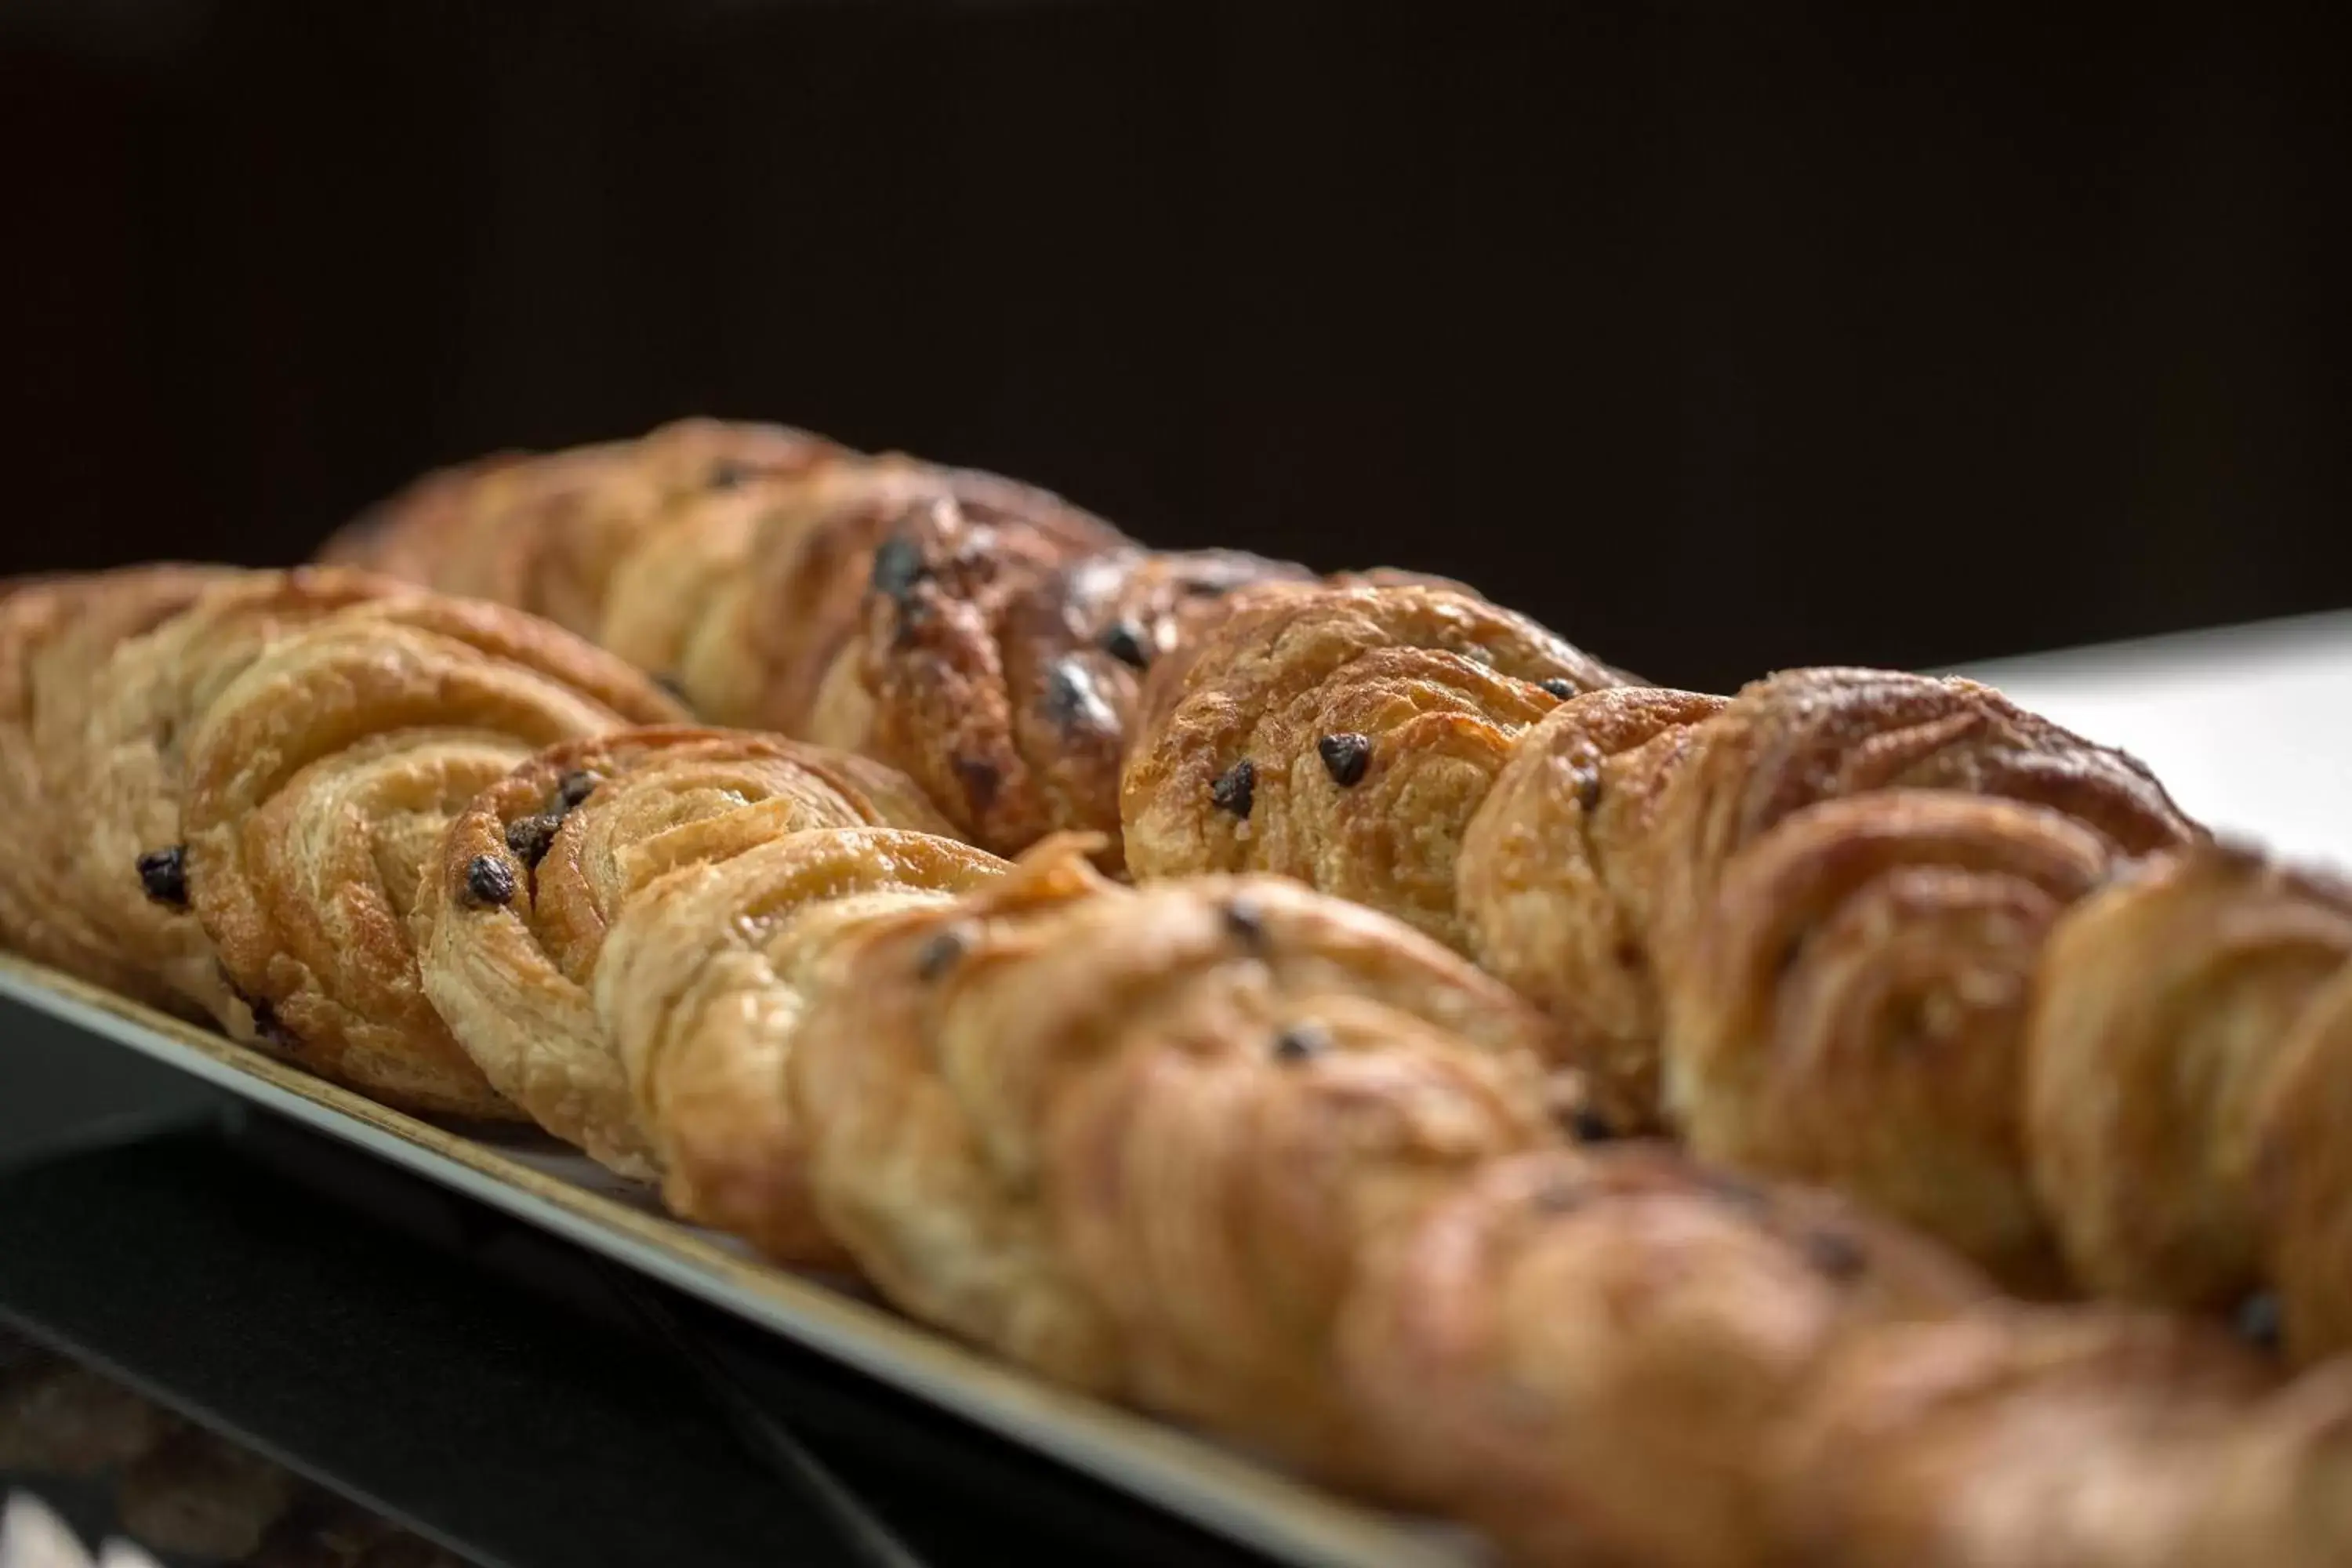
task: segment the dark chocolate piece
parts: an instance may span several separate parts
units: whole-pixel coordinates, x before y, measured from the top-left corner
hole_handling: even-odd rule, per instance
[[[467,894],[469,901],[478,907],[504,906],[510,902],[516,892],[516,879],[513,869],[503,858],[494,855],[486,854],[475,857],[469,863],[467,871]]]
[[[868,584],[873,591],[886,596],[903,608],[917,585],[929,574],[918,542],[903,534],[895,534],[876,549]]]
[[[137,871],[146,895],[155,902],[177,909],[186,909],[189,903],[184,846],[175,845],[142,854],[136,861]]]
[[[1212,784],[1211,798],[1213,805],[1244,820],[1250,816],[1254,802],[1255,770],[1254,763],[1246,757],[1234,763]]]
[[[1349,787],[1360,781],[1368,769],[1372,742],[1366,735],[1356,732],[1343,732],[1324,736],[1318,742],[1318,754],[1333,782],[1342,787]]]
[[[604,782],[602,775],[591,770],[576,770],[565,773],[559,782],[555,798],[562,809],[569,810],[581,805]]]
[[[1301,1062],[1324,1054],[1332,1047],[1328,1034],[1318,1025],[1310,1021],[1303,1021],[1287,1026],[1276,1036],[1272,1047],[1276,1059],[1286,1063]]]
[[[1045,705],[1049,718],[1062,730],[1083,729],[1108,734],[1119,728],[1116,712],[1096,686],[1092,673],[1074,658],[1063,658],[1051,666],[1046,680]]]
[[[1101,636],[1099,645],[1103,650],[1121,662],[1139,670],[1149,668],[1150,652],[1140,627],[1131,620],[1121,620],[1112,624]]]
[[[562,816],[551,812],[517,819],[507,826],[505,843],[527,868],[536,869],[547,854],[562,823]]]
[[[1561,700],[1566,700],[1579,694],[1575,684],[1563,678],[1550,678],[1538,683],[1542,690]]]
[[[916,962],[918,977],[926,982],[934,982],[943,976],[968,951],[971,942],[971,935],[964,926],[951,925],[938,931],[924,942],[918,953]]]

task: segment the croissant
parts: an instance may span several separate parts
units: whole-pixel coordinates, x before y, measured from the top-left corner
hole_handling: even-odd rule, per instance
[[[1646,941],[1651,890],[1639,871],[1664,784],[1694,751],[1699,725],[1724,709],[1724,699],[1657,688],[1622,687],[1590,692],[1563,702],[1521,736],[1464,831],[1455,870],[1455,896],[1472,957],[1545,1010],[1582,1043],[1579,1056],[1610,1081],[1615,1097],[1643,1109],[1645,1124],[1655,1121],[1661,1006]]]
[[[890,1300],[1068,1385],[1119,1395],[1266,1447],[1328,1475],[1361,1473],[1352,1423],[1336,1400],[1329,1354],[1338,1312],[1366,1247],[1489,1158],[1556,1142],[1551,1113],[1574,1083],[1546,1084],[1547,1029],[1503,988],[1403,926],[1276,878],[1204,878],[1123,889],[1086,867],[1087,839],[1057,837],[1025,856],[1016,873],[950,907],[900,917],[841,947],[820,973],[791,1064],[793,1097],[809,1140],[811,1185],[822,1220]]]
[[[2352,885],[2287,869],[2250,850],[2209,844],[2159,861],[2075,910],[2053,933],[2033,1001],[2024,1089],[2033,1175],[2077,1278],[2099,1294],[2187,1307],[2227,1307],[2264,1284],[2262,1206],[2253,1185],[2261,1112],[2298,1019],[2352,963]],[[2343,1128],[2331,1124],[2324,1138],[2273,1136],[2273,1161],[2282,1179],[2326,1165]],[[2329,1084],[2352,1060],[2340,1056],[2303,1080],[2320,1105],[2341,1097]],[[2294,1237],[2318,1268],[2330,1268],[2323,1231]],[[2336,1186],[2326,1201],[2340,1226],[2352,1208],[2352,1186]],[[2305,1107],[2276,1101],[2281,1134]],[[2297,1297],[2298,1337],[2310,1334],[2308,1315]]]
[[[799,1263],[836,1263],[841,1255],[808,1194],[806,1117],[786,1093],[786,1071],[802,1046],[813,975],[829,952],[862,931],[912,910],[935,910],[994,879],[1004,868],[992,856],[944,837],[880,826],[789,832],[719,861],[688,855],[628,900],[606,933],[593,985],[598,1020],[615,1044],[626,1089],[674,1213],[739,1234],[771,1257]]]
[[[1880,1330],[1851,1344],[1819,1380],[1773,1447],[1775,1527],[1789,1562],[1839,1568],[2208,1568],[2287,1562],[2259,1544],[2282,1535],[2277,1513],[2231,1527],[2233,1551],[2215,1556],[2184,1550],[2230,1489],[2213,1486],[2214,1468],[2267,1387],[2256,1366],[2191,1326],[2126,1311],[2082,1310],[2060,1313],[1988,1313]]]
[[[973,545],[1030,561],[1080,556],[1125,545],[1119,531],[1053,493],[980,470],[938,467],[895,455],[827,467],[776,494],[754,527],[744,568],[719,584],[701,612],[697,637],[677,666],[681,684],[697,710],[719,721],[752,725],[855,750],[866,738],[858,636],[877,574],[877,550],[905,521],[944,510]],[[910,569],[903,559],[880,574],[891,593]]]
[[[247,668],[214,701],[185,747],[184,887],[232,987],[250,1011],[223,1021],[310,1068],[404,1109],[508,1119],[520,1114],[494,1090],[424,998],[407,921],[447,820],[536,749],[562,741],[677,717],[676,706],[638,675],[551,626],[494,605],[438,599],[402,623],[370,619],[364,605],[285,639]],[[485,909],[515,896],[510,869],[487,866],[471,893]]]
[[[2116,851],[2129,857],[2189,842],[2198,834],[2145,768],[2122,752],[2095,745],[2006,701],[1997,691],[1975,682],[1870,669],[1823,668],[1786,671],[1746,687],[1697,735],[1693,756],[1679,768],[1659,802],[1643,874],[1650,882],[1652,952],[1670,964],[1696,952],[1695,931],[1708,916],[1729,861],[1745,847],[1786,816],[1814,802],[1887,788],[1939,789],[2010,798],[2057,810],[2101,836]]]
[[[1855,1193],[1944,1238],[2022,1289],[2053,1291],[2063,1280],[2030,1177],[2021,1114],[2027,1004],[2046,942],[2061,913],[2106,875],[2111,851],[2100,836],[2057,812],[2010,801],[1938,791],[1895,790],[1826,801],[1792,814],[1733,859],[1670,995],[1664,1056],[1666,1107],[1700,1157]]]
[[[821,826],[891,826],[944,833],[947,827],[908,781],[880,764],[769,737],[691,728],[625,730],[552,746],[484,791],[447,827],[413,922],[425,994],[492,1087],[550,1131],[625,1174],[652,1174],[651,1152],[615,1051],[596,1016],[590,990],[607,931],[632,894],[656,877],[687,864],[723,858],[788,832]],[[515,889],[503,904],[485,905],[474,890],[485,863],[504,868]]]
[[[359,605],[389,619],[412,612],[429,620],[436,613],[420,590],[377,574],[306,567],[289,572],[224,573],[202,597],[140,636],[125,638],[87,681],[80,788],[74,792],[74,826],[67,849],[82,909],[108,942],[178,997],[244,1031],[250,1020],[223,979],[212,945],[187,903],[180,807],[186,743],[216,697],[256,659],[297,631]]]
[[[1164,717],[1139,738],[1123,774],[1120,803],[1129,866],[1141,878],[1239,869],[1274,871],[1390,913],[1458,950],[1468,941],[1454,899],[1455,860],[1463,833],[1521,733],[1568,697],[1627,681],[1528,620],[1454,589],[1402,584],[1270,593],[1223,618],[1182,670],[1155,669],[1151,685],[1181,679],[1179,695],[1144,698],[1144,710]]]
[[[1969,1310],[1987,1289],[1963,1264],[1825,1195],[1762,1188],[1692,1164],[1664,1148],[1630,1144],[1496,1160],[1437,1204],[1370,1266],[1347,1310],[1341,1363],[1357,1408],[1402,1495],[1454,1510],[1482,1527],[1517,1562],[1639,1563],[1684,1568],[1759,1563],[1769,1494],[1759,1461],[1823,1358],[1874,1326]]]
[[[1309,579],[1305,569],[1233,552],[1154,552],[1126,546],[1076,553],[1058,541],[1007,531],[949,503],[916,509],[882,542],[854,648],[861,700],[849,714],[837,703],[815,713],[814,737],[882,757],[912,773],[972,840],[1001,853],[1016,853],[1054,830],[1116,833],[1119,826],[1118,783],[1143,670],[1159,652],[1181,643],[1192,608],[1257,581]],[[1115,840],[1107,864],[1119,863]]]
[[[0,860],[0,941],[22,953],[142,1002],[170,1007],[176,1000],[92,913],[77,874],[78,833],[69,825],[87,784],[82,730],[92,676],[120,643],[173,616],[220,577],[209,568],[158,566],[22,584],[0,598],[0,805],[18,834],[15,848]]]

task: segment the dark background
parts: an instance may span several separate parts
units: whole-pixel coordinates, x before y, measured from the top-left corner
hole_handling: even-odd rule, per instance
[[[688,410],[774,417],[1041,479],[1165,543],[1234,542],[1331,565],[1386,560],[1462,574],[1653,679],[1719,686],[1776,664],[1832,659],[1919,665],[2352,603],[2347,40],[2326,9],[2177,8],[1594,5],[884,4],[582,0],[347,5],[299,0],[0,0],[6,569],[179,555],[281,562],[417,469],[488,448],[625,434]]]

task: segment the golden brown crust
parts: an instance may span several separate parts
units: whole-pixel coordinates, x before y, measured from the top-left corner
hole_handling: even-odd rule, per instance
[[[1142,668],[1183,642],[1199,606],[1258,581],[1310,580],[1304,569],[1234,552],[1154,552],[1127,547],[1074,552],[1064,541],[983,521],[960,506],[934,505],[905,517],[882,542],[856,650],[865,702],[856,719],[863,733],[824,736],[905,767],[974,841],[1001,854],[1015,854],[1054,830],[1118,832],[1118,772],[1127,755]],[[1106,864],[1119,865],[1115,837]]]
[[[820,437],[787,427],[695,418],[673,422],[641,437],[534,455],[500,454],[427,476],[331,540],[322,559],[373,568],[457,595],[487,599],[539,615],[583,637],[599,633],[613,571],[650,521],[675,500],[702,489],[724,489],[758,477],[797,473],[835,458],[840,449]]]
[[[1667,1109],[1701,1157],[1856,1193],[1951,1243],[2022,1289],[2053,1290],[2060,1282],[2029,1174],[2020,1110],[2029,991],[2053,922],[2106,873],[2110,851],[2098,837],[2057,813],[2019,803],[1937,791],[1895,790],[1824,802],[1791,815],[1731,861],[1712,911],[1667,992]]]
[[[342,613],[285,640],[250,666],[214,702],[187,747],[183,809],[188,893],[231,985],[251,1009],[244,1029],[301,1063],[401,1108],[469,1115],[512,1117],[422,995],[407,920],[448,818],[534,751],[562,740],[680,717],[674,704],[633,671],[552,627],[494,605],[426,598],[394,624],[370,617],[369,605]]]
[[[754,725],[854,750],[863,731],[822,698],[825,686],[854,686],[858,661],[854,651],[878,546],[904,520],[944,500],[958,516],[1004,533],[1019,551],[1075,553],[1116,548],[1127,542],[1117,529],[1050,492],[990,473],[930,465],[896,454],[827,466],[775,496],[758,524],[746,570],[719,588],[693,642],[681,657],[678,675],[698,710],[720,721]]]
[[[1661,1005],[1645,941],[1650,891],[1638,872],[1663,789],[1694,748],[1696,727],[1723,709],[1722,698],[1656,688],[1623,687],[1591,692],[1565,701],[1522,736],[1465,832],[1455,871],[1456,898],[1474,958],[1545,1010],[1580,1040],[1577,1058],[1611,1080],[1618,1099],[1654,1112],[1657,1103]]]
[[[2348,963],[2310,998],[2281,1042],[2254,1110],[2254,1189],[2271,1276],[2278,1290],[2286,1349],[2299,1361],[2310,1364],[2352,1349],[2352,970]]]
[[[1757,1187],[1692,1164],[1663,1147],[1627,1145],[1542,1153],[1491,1163],[1378,1257],[1357,1292],[1345,1329],[1343,1369],[1392,1486],[1406,1498],[1443,1506],[1482,1526],[1516,1561],[1633,1563],[1693,1567],[1759,1562],[1763,1496],[1757,1464],[1767,1438],[1827,1353],[1875,1325],[1962,1311],[1986,1291],[1966,1265],[1826,1195]]]
[[[799,1263],[839,1261],[840,1253],[812,1207],[804,1148],[810,1133],[787,1089],[814,973],[835,947],[875,924],[941,907],[1002,874],[1002,861],[939,835],[877,827],[814,829],[774,837],[721,861],[693,857],[637,891],[607,932],[593,985],[598,1019],[614,1043],[637,1119],[665,1178],[664,1197],[676,1214],[734,1232],[771,1257]]]
[[[793,1064],[793,1097],[814,1141],[811,1172],[820,1214],[877,1285],[899,1305],[1064,1383],[1126,1397],[1265,1446],[1327,1474],[1361,1468],[1347,1417],[1333,1403],[1329,1336],[1363,1247],[1488,1157],[1551,1143],[1543,1023],[1496,983],[1396,923],[1276,878],[1210,878],[1125,890],[1087,869],[1084,840],[1055,838],[1024,858],[1017,873],[952,909],[894,921],[844,950],[824,974]]]
[[[2183,844],[2200,836],[2143,766],[2120,752],[2093,744],[2010,703],[1991,689],[1969,680],[1833,667],[1785,671],[1745,687],[1703,730],[1696,756],[1680,768],[1658,811],[1651,863],[1654,956],[1670,965],[1689,945],[1734,855],[1780,820],[1815,802],[1888,788],[1940,789],[2010,798],[2060,811],[2105,837],[2121,854],[2137,855]]]
[[[2209,1560],[2181,1555],[2182,1542],[2211,1492],[2210,1473],[2226,1438],[2265,1384],[2258,1370],[2205,1331],[2166,1319],[2101,1309],[2059,1313],[1987,1313],[1951,1321],[1889,1328],[1863,1339],[1833,1363],[1782,1438],[1774,1458],[1784,1560],[1831,1568],[2187,1568],[2279,1561],[2260,1553]]]
[[[944,833],[948,827],[906,778],[878,763],[771,737],[685,726],[623,731],[560,744],[532,757],[479,795],[448,826],[413,923],[425,995],[493,1087],[551,1131],[625,1174],[653,1174],[653,1154],[613,1044],[596,1016],[590,990],[607,931],[629,898],[652,879],[683,865],[721,859],[783,834],[809,828],[877,826]],[[505,905],[482,904],[471,887],[484,859],[509,867],[515,892]]]
[[[1459,949],[1467,938],[1454,905],[1454,864],[1461,836],[1520,734],[1570,695],[1623,683],[1617,675],[1526,618],[1452,589],[1403,585],[1268,592],[1224,618],[1199,649],[1174,700],[1157,730],[1138,734],[1121,787],[1129,866],[1146,879],[1221,870],[1269,870],[1381,910]]]
[[[0,600],[0,805],[16,837],[11,853],[0,858],[0,940],[15,951],[142,1002],[167,1007],[181,1005],[93,915],[78,875],[77,847],[82,840],[87,754],[82,734],[97,673],[117,645],[169,618],[229,574],[217,568],[166,565],[53,579],[25,586]]]
[[[2236,1568],[2244,1563],[2268,1568],[2342,1568],[2352,1539],[2352,1360],[2340,1358],[2305,1373],[2248,1412],[2224,1445],[2201,1466],[2195,1521],[2182,1535],[2167,1568]]]
[[[224,982],[210,942],[176,884],[173,857],[182,844],[181,797],[185,745],[215,698],[268,648],[305,627],[363,604],[389,619],[421,602],[422,591],[386,576],[331,567],[227,575],[177,616],[119,645],[91,682],[84,735],[80,828],[70,849],[75,875],[91,920],[133,962],[207,1016],[247,1024],[243,1006]]]
[[[2291,1028],[2325,983],[2352,958],[2352,886],[2290,870],[2252,851],[2210,844],[2161,860],[2073,912],[2053,935],[2033,1003],[2024,1099],[2035,1181],[2078,1279],[2095,1293],[2172,1305],[2227,1308],[2263,1280],[2252,1173],[2258,1106]]]

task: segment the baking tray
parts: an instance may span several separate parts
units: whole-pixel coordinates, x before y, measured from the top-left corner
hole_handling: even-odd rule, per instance
[[[566,1146],[534,1131],[447,1128],[395,1111],[231,1040],[10,954],[0,953],[0,994],[478,1200],[889,1384],[1259,1552],[1297,1564],[1461,1568],[1487,1560],[1474,1536],[1444,1524],[1382,1513],[1337,1498],[1222,1445],[1134,1413],[1057,1389],[836,1284],[765,1264],[730,1237],[662,1215],[649,1189],[616,1177]]]

